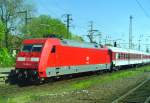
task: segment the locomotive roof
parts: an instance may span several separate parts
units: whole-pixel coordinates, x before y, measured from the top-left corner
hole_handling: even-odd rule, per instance
[[[80,42],[72,40],[63,39],[62,42],[61,40],[62,45],[73,46],[77,47],[90,48],[101,48],[101,46],[95,43],[84,42]]]
[[[121,48],[115,47],[107,46],[107,48],[112,50],[113,52],[117,52],[130,53],[141,54],[150,55],[149,53],[144,52],[130,49]]]
[[[102,48],[102,46],[98,44],[94,43],[85,42],[73,41],[75,40],[62,39],[61,42],[62,45],[69,46],[79,47],[86,48],[98,48],[96,49]],[[57,38],[33,38],[29,39],[26,39],[22,42],[25,44],[41,43],[44,43],[46,40],[51,39],[60,40]]]
[[[30,38],[32,39],[27,39],[23,40],[23,44],[31,44],[44,43],[46,40],[46,38]]]

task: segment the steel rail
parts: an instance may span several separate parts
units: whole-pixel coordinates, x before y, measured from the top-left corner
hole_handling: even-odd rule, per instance
[[[132,93],[143,85],[150,80],[150,78],[148,79],[147,79],[138,85],[134,88],[130,90],[126,93],[121,96],[113,101],[111,102],[113,103],[117,103],[121,100],[125,98],[127,96]],[[149,97],[148,100],[150,99]],[[146,103],[147,103],[147,102],[146,101]]]

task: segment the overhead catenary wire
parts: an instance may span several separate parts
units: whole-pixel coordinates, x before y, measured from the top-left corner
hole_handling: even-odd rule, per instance
[[[57,7],[57,9],[58,9],[64,13],[67,13],[68,10],[58,3],[59,2],[61,1],[54,0],[56,1],[54,2]]]
[[[149,14],[142,5],[138,0],[135,0],[138,5],[145,15],[148,19],[150,19],[150,15]]]
[[[48,12],[52,14],[57,18],[60,18],[56,13],[51,10],[49,9],[51,8],[49,8],[42,3],[44,2],[40,2],[40,5],[42,5],[43,9]]]

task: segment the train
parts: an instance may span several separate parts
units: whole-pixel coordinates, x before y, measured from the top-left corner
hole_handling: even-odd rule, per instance
[[[12,71],[11,76],[15,77],[18,80],[22,81],[26,80],[33,81],[43,81],[49,78],[57,77],[67,75],[89,72],[93,72],[105,70],[112,71],[116,69],[120,69],[120,67],[125,66],[133,66],[146,64],[150,63],[150,54],[148,53],[134,50],[108,46],[103,46],[95,43],[79,42],[71,40],[54,38],[32,38],[34,39],[29,39],[23,40],[21,50],[17,55],[16,60],[15,70]]]

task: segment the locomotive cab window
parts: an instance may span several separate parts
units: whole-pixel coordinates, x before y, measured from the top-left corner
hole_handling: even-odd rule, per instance
[[[42,49],[42,45],[25,45],[22,47],[22,51],[25,52],[41,52]]]
[[[31,52],[32,46],[33,45],[25,45],[23,46],[21,51],[26,52]]]
[[[33,45],[32,50],[32,52],[41,52],[42,48],[42,45]]]

